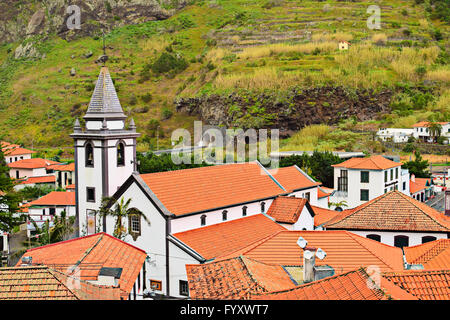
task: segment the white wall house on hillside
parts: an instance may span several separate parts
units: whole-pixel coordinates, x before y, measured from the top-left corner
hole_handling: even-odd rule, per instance
[[[400,163],[392,161],[380,155],[364,158],[353,158],[339,164],[333,165],[334,169],[334,187],[335,191],[330,198],[330,202],[337,203],[346,202],[348,208],[353,208],[373,199],[389,191],[396,190],[400,190],[406,192],[403,188],[403,179],[409,178],[409,175],[402,171]]]
[[[10,169],[10,177],[17,180],[19,179],[23,179],[31,177],[40,177],[44,176],[49,175],[47,169],[51,166],[59,163],[54,161],[38,158],[34,158],[32,159],[26,159],[13,162],[7,164]]]
[[[10,163],[21,160],[27,159],[31,159],[33,153],[34,155],[35,151],[29,150],[21,147],[20,145],[14,144],[9,143],[4,141],[0,141],[0,149],[4,154],[6,163]]]
[[[417,123],[413,125],[414,133],[414,138],[427,142],[431,142],[433,141],[429,126],[430,126],[430,122],[423,121]],[[439,122],[437,123],[441,125],[441,136],[448,138],[450,138],[450,122]]]
[[[392,128],[380,128],[376,134],[379,139],[383,141],[391,141],[395,143],[406,143],[410,137],[413,137],[414,129]]]

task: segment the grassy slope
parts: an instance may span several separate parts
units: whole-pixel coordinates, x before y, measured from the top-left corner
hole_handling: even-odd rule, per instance
[[[298,56],[290,50],[264,54],[248,46],[256,46],[263,49],[271,40],[284,35],[287,42],[307,43],[302,31],[309,30],[314,38],[325,43],[328,39],[334,42],[333,35],[350,38],[353,44],[351,51],[359,47],[369,52],[377,51],[380,55],[393,54],[397,49],[393,47],[374,48],[370,40],[374,34],[383,33],[392,40],[390,44],[413,38],[425,39],[426,46],[435,46],[432,37],[433,24],[445,34],[448,29],[439,22],[427,20],[422,6],[412,6],[413,1],[388,0],[382,3],[382,31],[367,30],[366,23],[368,2],[306,1],[295,1],[287,0],[269,9],[261,7],[267,2],[262,0],[223,0],[212,6],[210,1],[188,7],[167,21],[152,22],[137,26],[128,26],[117,29],[108,36],[109,54],[111,59],[108,65],[115,80],[119,95],[126,112],[134,117],[140,132],[146,133],[146,125],[150,119],[159,119],[164,136],[158,147],[168,146],[168,139],[172,130],[180,127],[192,128],[194,118],[175,113],[169,120],[160,120],[163,108],[173,109],[173,101],[178,95],[190,96],[202,93],[221,92],[235,90],[235,86],[263,88],[279,85],[280,89],[285,89],[292,85],[305,83],[305,78],[313,84],[320,84],[327,80],[350,86],[368,86],[376,88],[383,84],[391,85],[399,81],[419,82],[414,74],[408,80],[409,69],[404,76],[389,63],[373,61],[365,70],[364,65],[352,66],[352,57],[346,58],[346,54],[330,48],[313,55],[309,50]],[[40,44],[41,49],[46,52],[46,60],[31,62],[11,62],[10,58],[16,45],[0,46],[0,63],[6,62],[0,74],[0,81],[6,79],[6,86],[1,86],[6,96],[0,103],[0,135],[9,140],[42,147],[66,146],[71,151],[71,141],[68,135],[71,131],[75,115],[84,113],[92,91],[92,82],[96,80],[100,68],[93,62],[101,53],[101,39],[84,38],[70,43],[55,37]],[[140,83],[139,74],[146,64],[155,60],[165,48],[175,41],[174,50],[181,53],[190,63],[188,68],[173,78],[152,76],[150,80]],[[448,66],[435,67],[433,61],[427,57],[422,60],[427,69],[427,77],[436,67],[444,73],[444,78],[448,76]],[[141,97],[151,92],[153,99],[146,104]],[[196,25],[180,29],[186,19]],[[95,54],[88,60],[82,56],[89,50]],[[133,112],[147,105],[150,109],[144,113]],[[76,67],[77,75],[73,78],[69,74],[71,67]],[[332,6],[329,12],[322,11],[325,4]],[[148,147],[141,142],[139,149],[143,150]],[[412,33],[405,37],[405,27]],[[130,105],[135,96],[137,101],[136,105]],[[425,41],[419,40],[417,44],[422,45]],[[407,16],[402,13],[403,9],[407,10]],[[81,104],[79,110],[73,107]],[[218,30],[214,35],[211,30]],[[8,48],[13,49],[8,55]]]

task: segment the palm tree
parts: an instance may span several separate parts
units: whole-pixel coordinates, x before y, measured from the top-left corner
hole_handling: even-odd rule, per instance
[[[429,132],[431,137],[432,137],[434,142],[437,142],[437,138],[440,137],[442,131],[442,127],[439,123],[435,122],[430,122],[428,125]]]
[[[335,210],[338,211],[340,210],[336,210],[336,208],[339,208],[348,207],[348,205],[346,201],[347,200],[341,200],[343,201],[337,202],[336,203],[330,202],[329,201],[328,206],[330,209],[333,205],[335,208]]]
[[[27,245],[40,246],[67,240],[69,235],[74,231],[74,227],[75,217],[67,217],[65,211],[61,211],[60,217],[56,216],[53,222],[53,226],[50,226],[50,221],[46,220],[40,228],[35,221],[31,220],[36,232],[36,235],[33,236],[28,240]]]
[[[133,215],[137,215],[141,217],[149,224],[151,223],[146,216],[141,212],[135,208],[128,208],[131,202],[131,198],[125,200],[123,197],[118,203],[116,199],[110,197],[106,197],[102,199],[102,204],[100,208],[99,213],[101,217],[111,216],[116,218],[114,229],[113,236],[119,239],[123,240],[128,233],[126,228],[122,222],[123,218],[127,218]],[[115,206],[113,209],[112,207],[115,202]]]

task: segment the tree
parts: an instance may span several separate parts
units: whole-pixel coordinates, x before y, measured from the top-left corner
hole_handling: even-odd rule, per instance
[[[9,175],[9,169],[7,165],[4,156],[0,149],[0,230],[3,231],[10,232],[17,223],[18,219],[14,217],[14,213],[17,212],[20,199],[18,195],[14,190],[13,186],[13,182]]]
[[[430,122],[432,123],[429,123],[428,127],[430,135],[433,139],[434,142],[437,142],[438,137],[440,137],[442,131],[442,127],[439,123],[435,122]]]
[[[430,177],[430,173],[428,172],[428,168],[429,164],[427,160],[423,160],[422,157],[419,152],[416,152],[414,161],[410,161],[406,162],[402,165],[403,168],[408,169],[410,174],[414,174],[416,177],[421,178],[428,178]]]
[[[110,197],[104,197],[98,214],[102,217],[112,216],[117,220],[115,222],[113,236],[119,239],[123,240],[128,233],[126,228],[123,224],[123,218],[127,218],[133,215],[138,215],[144,219],[148,224],[150,223],[147,217],[141,212],[135,208],[128,208],[131,202],[131,198],[125,200],[123,197],[118,203],[116,199]],[[111,207],[115,204],[114,208]]]
[[[62,241],[67,240],[69,236],[74,230],[75,216],[67,217],[66,212],[62,211],[59,217],[55,216],[54,220],[52,225],[50,225],[50,221],[46,220],[40,228],[34,220],[30,220],[35,229],[35,235],[31,237],[31,238],[27,244],[33,246],[41,246]]]

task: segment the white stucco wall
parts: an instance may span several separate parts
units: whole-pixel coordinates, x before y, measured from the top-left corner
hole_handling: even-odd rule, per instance
[[[381,236],[381,240],[380,242],[394,247],[394,237],[400,235],[409,237],[409,246],[412,246],[422,244],[422,237],[427,236],[433,236],[437,239],[446,239],[447,237],[446,233],[420,232],[400,232],[379,231],[375,230],[371,231],[358,231],[352,230],[350,231],[361,236],[366,237],[370,234],[376,234]]]

